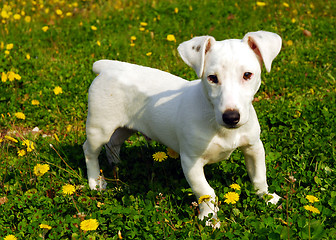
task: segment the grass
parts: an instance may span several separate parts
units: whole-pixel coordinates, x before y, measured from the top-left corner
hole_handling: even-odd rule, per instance
[[[238,1],[157,1],[45,1],[3,1],[0,5],[0,74],[0,162],[0,237],[14,236],[18,239],[263,239],[331,239],[335,237],[336,205],[335,143],[336,123],[335,96],[336,92],[335,75],[335,5],[330,1]],[[166,147],[154,142],[147,143],[141,135],[132,136],[123,146],[121,155],[122,163],[117,167],[110,167],[103,152],[100,157],[102,170],[108,182],[107,190],[102,192],[90,191],[87,183],[84,157],[81,146],[85,139],[85,124],[88,87],[95,76],[91,70],[93,62],[100,59],[115,59],[157,68],[191,80],[196,78],[195,73],[179,57],[176,49],[179,43],[198,35],[213,35],[216,39],[241,38],[247,32],[261,29],[278,33],[283,39],[283,47],[279,56],[275,59],[271,73],[263,72],[263,81],[254,103],[260,121],[266,153],[267,174],[271,192],[275,191],[283,197],[280,207],[268,205],[256,197],[248,178],[242,155],[238,150],[226,161],[206,167],[206,176],[218,195],[219,215],[222,225],[218,230],[207,227],[197,217],[196,201],[183,175],[179,161],[170,157],[162,162],[154,162],[152,155],[157,152],[166,152]],[[238,203],[226,204],[224,195],[233,190],[229,186],[234,183],[240,186]],[[38,164],[48,164],[49,170],[39,177],[34,174],[34,167]],[[93,218],[100,224],[96,230],[87,230],[82,222]],[[62,191],[66,183],[76,187],[74,192]],[[310,204],[306,195],[313,195],[320,200]],[[305,209],[307,205],[316,207],[318,214]],[[167,41],[168,34],[174,35],[176,41]]]

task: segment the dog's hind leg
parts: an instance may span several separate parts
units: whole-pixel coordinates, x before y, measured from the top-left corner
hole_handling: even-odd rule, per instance
[[[120,162],[120,160],[119,155],[121,146],[125,140],[131,136],[135,131],[132,130],[127,128],[119,128],[115,130],[107,144],[105,144],[107,158],[110,164]]]
[[[89,185],[91,189],[103,189],[106,187],[106,183],[104,179],[100,175],[100,170],[98,158],[100,152],[104,144],[108,143],[109,140],[114,130],[110,130],[105,128],[101,128],[96,126],[94,127],[87,123],[87,129],[86,131],[87,139],[84,144],[83,147],[86,162]]]

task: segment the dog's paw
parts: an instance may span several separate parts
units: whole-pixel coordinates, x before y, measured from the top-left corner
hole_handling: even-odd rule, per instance
[[[199,215],[199,219],[202,220],[206,219],[205,221],[205,225],[208,226],[209,226],[215,229],[219,229],[221,225],[221,223],[219,219],[218,218],[216,213],[212,212],[210,216],[210,212],[209,215],[207,217]]]
[[[212,218],[208,220],[207,220],[205,224],[207,225],[205,226],[209,226],[215,229],[219,229],[221,225],[221,223],[218,218]]]
[[[269,204],[269,203],[274,204],[276,205],[279,201],[279,200],[282,198],[275,193],[271,193],[273,194],[267,193],[269,194],[265,194],[266,196],[265,195],[266,199],[266,203]]]
[[[106,189],[107,184],[103,177],[101,176],[100,176],[96,179],[90,178],[89,181],[89,185],[91,190],[98,190],[100,191]]]
[[[205,224],[207,226],[209,226],[215,229],[219,229],[221,224],[220,221],[217,216],[217,213],[219,210],[217,203],[215,205],[215,200],[211,201],[204,202],[199,205],[201,213],[200,212],[199,219],[202,220],[206,219]],[[216,199],[216,197],[211,197],[214,199]]]

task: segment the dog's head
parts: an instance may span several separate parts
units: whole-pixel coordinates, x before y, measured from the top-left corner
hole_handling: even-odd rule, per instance
[[[215,115],[217,123],[228,128],[238,127],[244,124],[249,120],[251,105],[255,94],[259,89],[261,81],[261,71],[262,63],[264,63],[266,70],[270,71],[272,62],[280,51],[282,42],[281,37],[274,33],[262,31],[247,33],[242,40],[234,39],[220,41],[216,41],[212,36],[206,36],[196,37],[179,45],[178,50],[184,62],[193,68],[202,80],[206,96],[214,107]]]

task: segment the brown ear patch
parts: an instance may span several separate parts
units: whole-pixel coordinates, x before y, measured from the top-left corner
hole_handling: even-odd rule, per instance
[[[255,43],[252,38],[249,37],[248,40],[248,44],[250,47],[255,53],[259,58],[261,60],[262,60],[262,56],[258,47]]]
[[[206,53],[210,50],[211,46],[211,42],[210,39],[209,39],[206,46],[205,50],[205,54],[208,54]]]

